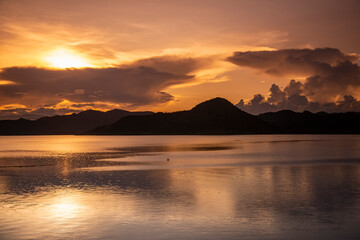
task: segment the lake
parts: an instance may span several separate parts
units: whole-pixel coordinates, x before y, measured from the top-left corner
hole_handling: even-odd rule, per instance
[[[0,239],[263,239],[317,239],[360,239],[360,135],[239,135],[235,136],[0,136]]]

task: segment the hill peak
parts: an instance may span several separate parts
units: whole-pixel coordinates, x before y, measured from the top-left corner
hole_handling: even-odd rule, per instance
[[[211,99],[201,103],[192,108],[191,111],[200,111],[219,110],[230,110],[230,109],[238,111],[239,109],[232,104],[232,103],[225,99],[223,98],[217,97],[212,99]]]

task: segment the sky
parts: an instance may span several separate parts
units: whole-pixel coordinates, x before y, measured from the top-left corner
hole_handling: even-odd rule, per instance
[[[360,54],[360,0],[306,0],[302,1],[288,0],[254,0],[250,1],[211,0],[183,1],[163,0],[102,0],[60,0],[0,0],[0,119],[36,118],[58,114],[68,114],[89,109],[105,111],[116,108],[133,111],[144,110],[168,112],[186,110],[201,102],[214,97],[224,97],[245,111],[255,114],[286,109],[297,111],[330,112],[360,111]]]

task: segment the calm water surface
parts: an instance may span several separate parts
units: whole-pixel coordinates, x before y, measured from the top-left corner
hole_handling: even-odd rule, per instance
[[[360,135],[257,135],[253,136],[15,136],[0,137],[0,239],[285,239],[360,239]]]

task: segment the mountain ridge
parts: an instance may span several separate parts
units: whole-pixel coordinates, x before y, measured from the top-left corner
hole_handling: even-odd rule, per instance
[[[257,115],[252,115],[243,111],[225,99],[217,97],[203,102],[195,106],[189,110],[168,113],[138,112],[130,112],[125,110],[115,109],[105,112],[94,110],[87,110],[82,112],[69,115],[60,115],[49,117],[43,117],[36,120],[19,119],[17,120],[0,120],[0,135],[87,135],[164,135],[168,134],[181,135],[215,135],[246,134],[360,134],[360,112],[332,113],[321,112],[313,113],[306,111],[301,113],[288,110],[284,110],[276,112],[270,112]]]
[[[88,110],[68,115],[61,115],[42,117],[35,120],[29,120],[21,118],[17,120],[0,120],[0,135],[70,135],[79,134],[85,132],[102,125],[110,124],[127,115],[141,115],[152,114],[152,112],[131,112],[119,109],[115,109],[105,112],[94,110]]]
[[[222,98],[215,98],[201,103],[197,105],[190,110],[170,113],[157,113],[146,116],[131,116],[123,118],[111,125],[99,127],[84,134],[103,134],[107,135],[118,134],[140,134],[138,135],[147,134],[220,134],[242,134],[265,133],[269,133],[273,132],[272,127],[260,119],[239,109],[227,100]]]

